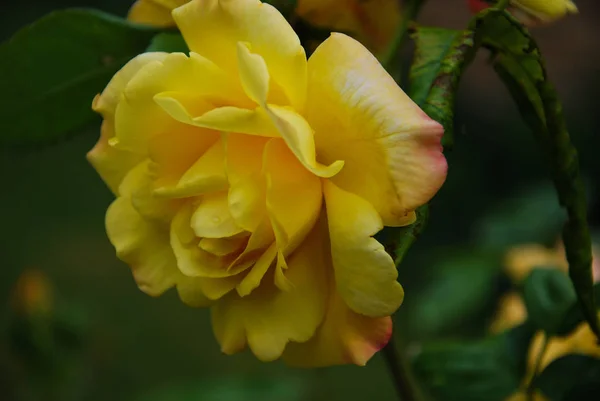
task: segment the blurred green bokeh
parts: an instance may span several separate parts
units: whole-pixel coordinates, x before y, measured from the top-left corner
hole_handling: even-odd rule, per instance
[[[19,275],[28,268],[42,270],[49,279],[56,295],[53,318],[67,325],[66,332],[74,336],[69,358],[53,363],[54,380],[67,382],[58,400],[170,401],[335,400],[393,400],[395,395],[381,356],[377,356],[364,368],[350,366],[311,370],[289,369],[281,363],[260,363],[248,353],[231,357],[222,355],[211,331],[208,312],[183,306],[172,291],[155,300],[138,291],[128,268],[117,260],[104,232],[104,213],[113,197],[83,156],[98,139],[99,124],[65,143],[38,150],[0,149],[0,181],[3,187],[0,205],[2,212],[0,294],[0,400],[51,400],[50,394],[36,398],[34,385],[44,389],[47,383],[36,381],[15,344],[15,312],[10,300]],[[400,267],[400,279],[406,290],[406,300],[396,317],[396,335],[405,343],[443,336],[472,336],[482,334],[504,285],[499,273],[502,252],[510,245],[532,241],[554,244],[563,217],[532,136],[526,130],[508,96],[483,63],[475,63],[461,89],[457,113],[455,149],[448,156],[450,168],[447,183],[432,204],[429,226]],[[549,52],[549,68],[565,97],[567,115],[575,145],[580,149],[582,168],[588,181],[591,221],[595,227],[599,222],[600,158],[596,157],[600,142],[596,97],[600,86],[596,56],[575,64],[568,76],[560,56],[575,41],[583,56],[597,53],[599,26],[577,22],[598,19],[600,6],[592,1],[579,1],[581,11],[586,13],[540,31],[542,50]],[[124,16],[131,2],[118,0],[34,0],[4,5],[0,18],[0,38],[4,40],[22,26],[57,8],[89,6]],[[469,16],[465,1],[431,0],[424,13],[424,22],[455,27],[464,26]],[[52,327],[49,342],[62,337]],[[563,66],[553,70],[553,61]],[[53,342],[49,347],[65,346]]]

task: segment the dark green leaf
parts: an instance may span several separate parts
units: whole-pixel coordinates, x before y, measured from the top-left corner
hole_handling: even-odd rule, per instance
[[[476,252],[470,250],[464,253],[451,255],[443,254],[430,273],[436,278],[416,294],[414,294],[408,318],[414,328],[419,331],[415,335],[419,337],[430,336],[451,331],[463,329],[467,322],[472,322],[477,315],[482,313],[493,301],[494,293],[493,289],[500,270],[498,259],[495,254]]]
[[[597,399],[600,389],[600,359],[588,356],[572,354],[560,358],[554,361],[544,369],[544,370],[536,379],[534,383],[535,387],[540,389],[544,395],[548,397],[551,401],[576,401]]]
[[[151,42],[149,46],[146,50],[148,52],[178,52],[189,53],[189,49],[181,33],[177,32],[161,32],[152,38]]]
[[[476,342],[464,342],[446,343],[426,345],[423,350],[414,361],[414,368],[415,374],[426,389],[435,399],[447,401],[502,401],[517,390],[522,380],[525,365],[526,351],[534,332],[530,327],[524,325],[518,327],[499,336]]]
[[[92,99],[107,83],[115,72],[130,59],[145,50],[156,32],[153,28],[134,25],[116,17],[93,10],[72,9],[55,12],[20,30],[9,40],[0,45],[0,91],[6,101],[0,110],[0,144],[25,144],[36,145],[58,141],[96,118],[91,109]]]
[[[571,282],[566,275],[562,272],[553,268],[535,268],[526,279],[523,286],[523,295],[529,318],[536,327],[551,335],[555,334],[564,320],[571,306],[576,300],[576,295]]]
[[[415,51],[414,60],[410,70],[410,96],[414,102],[419,105],[423,105],[427,98],[431,87],[437,76],[440,72],[445,58],[450,54],[455,51],[460,42],[463,32],[449,29],[429,27],[418,27],[411,36],[415,42]]]
[[[489,10],[479,14],[473,24],[478,33],[477,40],[497,54],[494,65],[519,107],[524,119],[534,133],[542,149],[558,194],[560,204],[567,210],[568,220],[564,226],[562,236],[569,265],[569,275],[574,285],[583,313],[596,335],[600,338],[600,331],[595,304],[591,269],[592,263],[591,242],[587,218],[587,205],[583,181],[580,173],[577,152],[571,142],[562,110],[562,106],[557,97],[556,91],[548,79],[538,46],[525,28],[507,13],[494,10]]]
[[[257,377],[250,378],[231,377],[224,379],[168,386],[162,389],[154,390],[146,396],[138,397],[135,401],[227,401],[231,400],[240,401],[298,401],[308,399],[306,391],[300,380],[293,378],[280,377],[269,379]]]
[[[445,131],[442,143],[446,147],[451,147],[453,143],[454,104],[459,82],[463,73],[474,57],[476,50],[473,31],[458,31],[435,28],[418,27],[412,36],[416,44],[416,51],[415,60],[410,72],[411,82],[411,96],[431,118],[443,125]]]

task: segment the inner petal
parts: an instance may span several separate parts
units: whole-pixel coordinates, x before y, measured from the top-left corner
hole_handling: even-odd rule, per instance
[[[229,210],[227,192],[217,192],[204,195],[201,199],[201,202],[195,210],[191,218],[191,226],[197,237],[216,238],[221,238],[230,237],[242,233],[244,230],[236,224]]]

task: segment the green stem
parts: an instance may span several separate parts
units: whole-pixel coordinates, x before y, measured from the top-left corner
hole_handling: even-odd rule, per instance
[[[527,386],[527,401],[533,401],[534,399],[535,390],[534,383],[536,378],[539,373],[542,361],[547,349],[549,341],[549,337],[544,331],[543,338],[542,347],[536,358],[531,377]]]
[[[385,53],[381,58],[382,64],[385,68],[396,81],[399,82],[401,74],[401,68],[397,60],[397,56],[403,45],[408,35],[408,31],[410,23],[415,20],[426,0],[410,0],[406,6],[401,9],[402,17],[401,21],[397,28],[392,42]]]
[[[388,344],[383,348],[382,353],[388,368],[398,396],[401,401],[420,401],[419,393],[411,374],[408,362],[404,357],[404,355],[395,348],[393,335]]]

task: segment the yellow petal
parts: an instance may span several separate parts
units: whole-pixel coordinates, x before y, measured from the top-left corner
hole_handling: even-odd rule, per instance
[[[269,89],[269,73],[264,59],[259,54],[252,54],[248,48],[248,44],[237,42],[237,56],[239,63],[239,72],[243,88],[247,95],[251,99],[257,104],[262,106],[266,105]]]
[[[191,52],[189,57],[182,53],[170,53],[161,61],[156,60],[148,63],[138,70],[126,85],[121,99],[116,108],[116,122],[115,131],[119,148],[141,153],[147,152],[149,140],[158,134],[175,131],[180,125],[153,100],[156,95],[165,92],[181,93],[183,97],[189,98],[193,96],[196,100],[196,106],[206,109],[207,105],[212,108],[212,102],[246,107],[249,103],[240,86],[229,78],[221,69],[205,58]]]
[[[177,201],[160,198],[154,194],[154,188],[153,184],[156,176],[152,169],[152,162],[147,159],[132,169],[131,169],[122,182],[119,188],[119,193],[131,199],[131,204],[144,218],[161,221],[168,224],[181,204]]]
[[[285,257],[302,242],[307,234],[311,231],[321,211],[322,199],[321,180],[303,167],[281,139],[272,139],[267,143],[264,153],[264,170],[267,180],[266,200],[267,210],[276,235],[278,249],[285,252]]]
[[[206,153],[220,138],[220,134],[215,131],[189,126],[182,126],[176,130],[157,135],[150,140],[149,157],[155,163],[157,177],[154,187],[157,194],[163,196],[182,197],[194,192],[188,188],[187,182],[181,182],[183,177]]]
[[[193,213],[191,220],[191,225],[197,237],[218,238],[223,238],[230,237],[242,233],[243,229],[236,224],[229,211],[227,196],[226,192],[205,194],[201,199],[200,203]]]
[[[240,297],[244,297],[248,295],[259,286],[262,280],[275,258],[277,251],[275,244],[272,244],[261,256],[252,267],[248,273],[236,287],[238,293]]]
[[[173,197],[186,197],[203,194],[207,192],[220,191],[227,189],[228,183],[225,168],[225,154],[224,145],[221,140],[217,140],[185,172],[174,187],[157,188],[156,193],[158,194]],[[183,142],[179,142],[180,146],[185,146],[189,143]]]
[[[144,53],[134,58],[115,74],[103,92],[94,99],[92,109],[103,116],[104,120],[102,124],[100,139],[92,150],[87,154],[87,158],[113,193],[118,194],[118,187],[129,170],[140,162],[144,158],[135,152],[131,152],[114,148],[109,142],[115,135],[114,121],[115,111],[127,84],[138,71],[149,63],[163,60],[168,54],[155,52],[156,53]]]
[[[179,296],[182,301],[189,306],[196,307],[206,307],[212,305],[213,301],[206,296],[202,290],[201,284],[202,278],[187,277],[182,275],[177,284],[177,291]]]
[[[130,9],[128,14],[127,19],[133,22],[152,26],[163,27],[173,26],[175,24],[171,15],[171,9],[164,6],[157,1],[151,0],[137,0]]]
[[[578,11],[577,7],[574,2],[567,0],[512,0],[510,4],[545,22],[550,22],[558,19],[570,13],[577,13]]]
[[[318,153],[324,164],[337,160],[345,160],[345,165],[341,172],[332,179],[334,183],[345,190],[355,193],[370,202],[382,217],[384,224],[388,226],[398,226],[410,224],[410,212],[430,199],[445,181],[447,166],[440,143],[443,128],[424,114],[399,87],[372,55],[357,41],[342,34],[332,34],[313,54],[309,61],[309,89],[307,105],[307,119],[315,131],[315,140]]]
[[[249,265],[247,264],[237,266],[236,269],[227,269],[231,262],[233,257],[220,257],[205,251],[198,247],[198,240],[190,224],[193,209],[191,204],[187,204],[179,209],[179,210],[172,220],[170,228],[170,243],[177,261],[177,266],[183,274],[190,277],[217,278],[229,277],[234,276],[241,271],[245,270]],[[211,296],[204,291],[209,298]],[[234,283],[230,290],[236,285]]]
[[[131,60],[124,66],[113,76],[108,84],[101,94],[95,99],[92,107],[94,111],[98,112],[105,118],[110,117],[114,117],[115,109],[120,101],[126,86],[133,77],[144,67],[148,64],[155,62],[163,62],[169,54],[161,52],[150,52],[140,54]]]
[[[225,139],[226,153],[226,168],[229,185],[228,201],[230,213],[237,224],[249,232],[254,232],[266,214],[265,196],[265,179],[262,173],[263,157],[264,148],[267,140],[260,137],[237,134],[227,134]]]
[[[242,298],[236,293],[230,293],[211,308],[213,329],[224,353],[230,354],[241,350],[247,343],[252,351],[260,360],[269,361],[279,358],[289,341],[304,342],[311,338],[322,321],[325,311],[327,295],[326,270],[327,252],[323,229],[316,229],[290,259],[288,269],[288,278],[293,284],[293,290],[286,292],[278,290],[269,276],[249,295]]]
[[[218,107],[201,113],[196,115],[186,107],[187,100],[177,93],[169,92],[165,92],[159,94],[154,97],[154,101],[173,119],[182,123],[204,128],[207,128],[224,132],[229,132],[261,136],[272,137],[279,136],[279,134],[271,122],[266,112],[260,108],[254,109],[248,109],[230,106]]]
[[[87,153],[87,158],[103,180],[114,194],[118,196],[118,188],[126,174],[143,160],[143,156],[127,151],[116,149],[109,144],[109,139],[114,136],[113,120],[110,118],[103,121],[101,128],[101,134],[100,138],[92,150]]]
[[[133,207],[129,198],[119,197],[109,206],[106,217],[106,228],[109,239],[116,249],[117,256],[131,267],[136,282],[140,289],[151,296],[157,296],[175,285],[181,278],[181,274],[177,268],[176,261],[170,246],[168,229],[159,224],[150,222],[144,219],[140,215]]]
[[[223,256],[228,255],[238,250],[247,243],[249,237],[244,237],[218,238],[204,238],[200,240],[198,246],[205,251],[217,256]]]
[[[302,116],[290,109],[271,105],[265,108],[269,116],[290,149],[302,164],[310,171],[317,176],[326,178],[334,176],[339,173],[344,165],[344,161],[340,160],[331,161],[331,164],[327,166],[322,164],[316,160],[316,156],[315,143],[312,129],[308,123]]]
[[[355,312],[371,317],[380,317],[389,316],[395,312],[403,301],[403,289],[397,281],[397,271],[393,260],[380,243],[371,237],[383,228],[380,216],[370,203],[358,196],[343,190],[329,181],[324,181],[324,190],[331,244],[331,250],[337,290],[344,301]]]
[[[335,288],[331,288],[330,300],[324,321],[312,339],[305,343],[289,343],[282,358],[288,365],[302,367],[320,367],[345,364],[355,364],[363,367],[372,356],[387,344],[392,334],[392,321],[390,317],[372,318],[355,313],[346,305],[339,295],[335,293]]]
[[[262,56],[265,60],[272,78],[283,90],[292,106],[298,110],[303,109],[306,93],[306,56],[297,36],[285,18],[273,7],[258,0],[206,0],[191,2],[175,10],[173,16],[187,43],[191,50],[203,55],[231,73],[237,75],[237,42],[249,43],[253,52]]]

